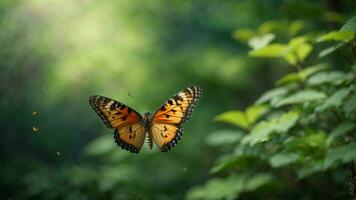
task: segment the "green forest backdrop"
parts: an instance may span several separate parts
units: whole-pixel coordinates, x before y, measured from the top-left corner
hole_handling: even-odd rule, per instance
[[[172,1],[88,0],[75,1],[65,0],[0,0],[0,131],[0,199],[238,199],[356,199],[356,168],[353,164],[356,159],[356,37],[356,2],[352,0],[309,0],[239,0]],[[184,137],[172,151],[165,153],[145,147],[140,154],[132,154],[122,150],[115,144],[111,130],[107,129],[89,106],[88,96],[98,94],[114,98],[134,108],[141,113],[154,110],[176,92],[190,85],[200,85],[205,92],[185,127]]]

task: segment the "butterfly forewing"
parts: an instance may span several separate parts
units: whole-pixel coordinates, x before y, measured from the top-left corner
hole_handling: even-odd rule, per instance
[[[152,137],[154,141],[161,151],[167,151],[176,145],[180,138],[183,132],[182,124],[189,118],[194,107],[200,97],[202,93],[202,88],[195,86],[189,87],[181,91],[177,94],[168,100],[157,110],[153,116],[152,123],[151,131]]]
[[[142,118],[139,113],[134,110],[131,108],[119,102],[109,98],[101,96],[96,95],[89,97],[89,102],[91,106],[100,117],[109,129],[110,128],[115,128],[119,127],[140,122]]]
[[[142,116],[137,112],[131,108],[119,102],[109,98],[101,96],[95,95],[89,98],[89,102],[91,106],[100,117],[107,127],[116,129],[114,133],[115,140],[118,145],[122,148],[131,152],[138,153],[142,146],[144,141],[145,135],[145,129],[141,125]]]
[[[189,119],[190,116],[193,109],[200,97],[202,93],[202,89],[199,87],[195,86],[193,87],[189,87],[179,92],[179,93],[172,97],[163,104],[156,112],[153,117],[153,121],[156,122],[161,123],[180,124],[184,123],[185,120]]]

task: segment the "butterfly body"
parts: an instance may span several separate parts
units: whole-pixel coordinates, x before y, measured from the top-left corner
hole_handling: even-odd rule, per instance
[[[89,97],[89,102],[92,107],[105,123],[107,127],[115,129],[114,136],[116,142],[121,148],[134,153],[138,153],[142,147],[146,137],[150,150],[152,147],[153,141],[162,152],[166,152],[175,146],[182,136],[183,132],[182,124],[189,118],[194,107],[202,93],[202,88],[195,86],[192,87],[188,87],[169,99],[152,115],[148,112],[142,116],[137,112],[131,108],[117,101],[106,97],[96,95]]]

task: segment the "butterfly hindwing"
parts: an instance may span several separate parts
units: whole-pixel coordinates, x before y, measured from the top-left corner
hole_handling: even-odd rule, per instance
[[[143,145],[145,138],[145,131],[144,127],[140,126],[142,125],[138,123],[136,124],[129,125],[119,128],[116,129],[114,134],[115,142],[123,149],[124,149],[133,153],[138,153]]]
[[[142,117],[139,113],[127,106],[119,102],[109,98],[101,96],[96,95],[89,97],[89,102],[91,106],[99,116],[108,128],[112,128],[115,129],[114,136],[116,142],[121,148],[134,153],[138,153],[142,146],[145,138],[145,130],[141,123]]]
[[[202,94],[202,88],[195,86],[189,87],[181,91],[177,94],[165,102],[155,113],[152,120],[151,134],[154,141],[161,151],[167,151],[176,145],[179,140],[182,136],[183,130],[182,124],[190,118],[192,112],[194,107]]]
[[[183,127],[180,125],[173,124],[169,124],[153,123],[151,130],[151,132],[153,139],[155,143],[159,148],[162,152],[166,152],[175,146],[178,142],[182,136],[183,131]]]

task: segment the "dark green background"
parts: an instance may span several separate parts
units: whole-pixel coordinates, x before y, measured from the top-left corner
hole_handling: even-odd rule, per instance
[[[212,177],[209,172],[217,157],[223,151],[208,147],[205,143],[205,136],[215,130],[230,127],[213,121],[213,117],[226,110],[241,109],[252,103],[267,89],[273,86],[274,80],[293,69],[284,67],[284,63],[247,57],[248,47],[234,39],[233,31],[240,28],[256,29],[260,23],[270,20],[281,20],[287,22],[299,19],[306,20],[307,30],[320,31],[331,30],[339,25],[325,20],[325,11],[352,13],[351,1],[292,1],[232,0],[178,1],[152,0],[148,1],[112,0],[90,0],[76,1],[64,0],[42,1],[23,1],[1,0],[0,5],[0,126],[1,133],[0,148],[0,199],[183,199],[189,189]],[[107,129],[88,104],[88,96],[95,94],[104,95],[125,103],[141,113],[155,111],[169,96],[190,85],[199,85],[204,89],[204,93],[191,118],[186,124],[183,138],[170,153],[160,153],[155,147],[152,151],[144,147],[140,154],[132,154],[119,149],[112,138],[112,130]],[[32,126],[39,127],[39,132],[33,132]],[[38,115],[31,115],[35,110]]]

